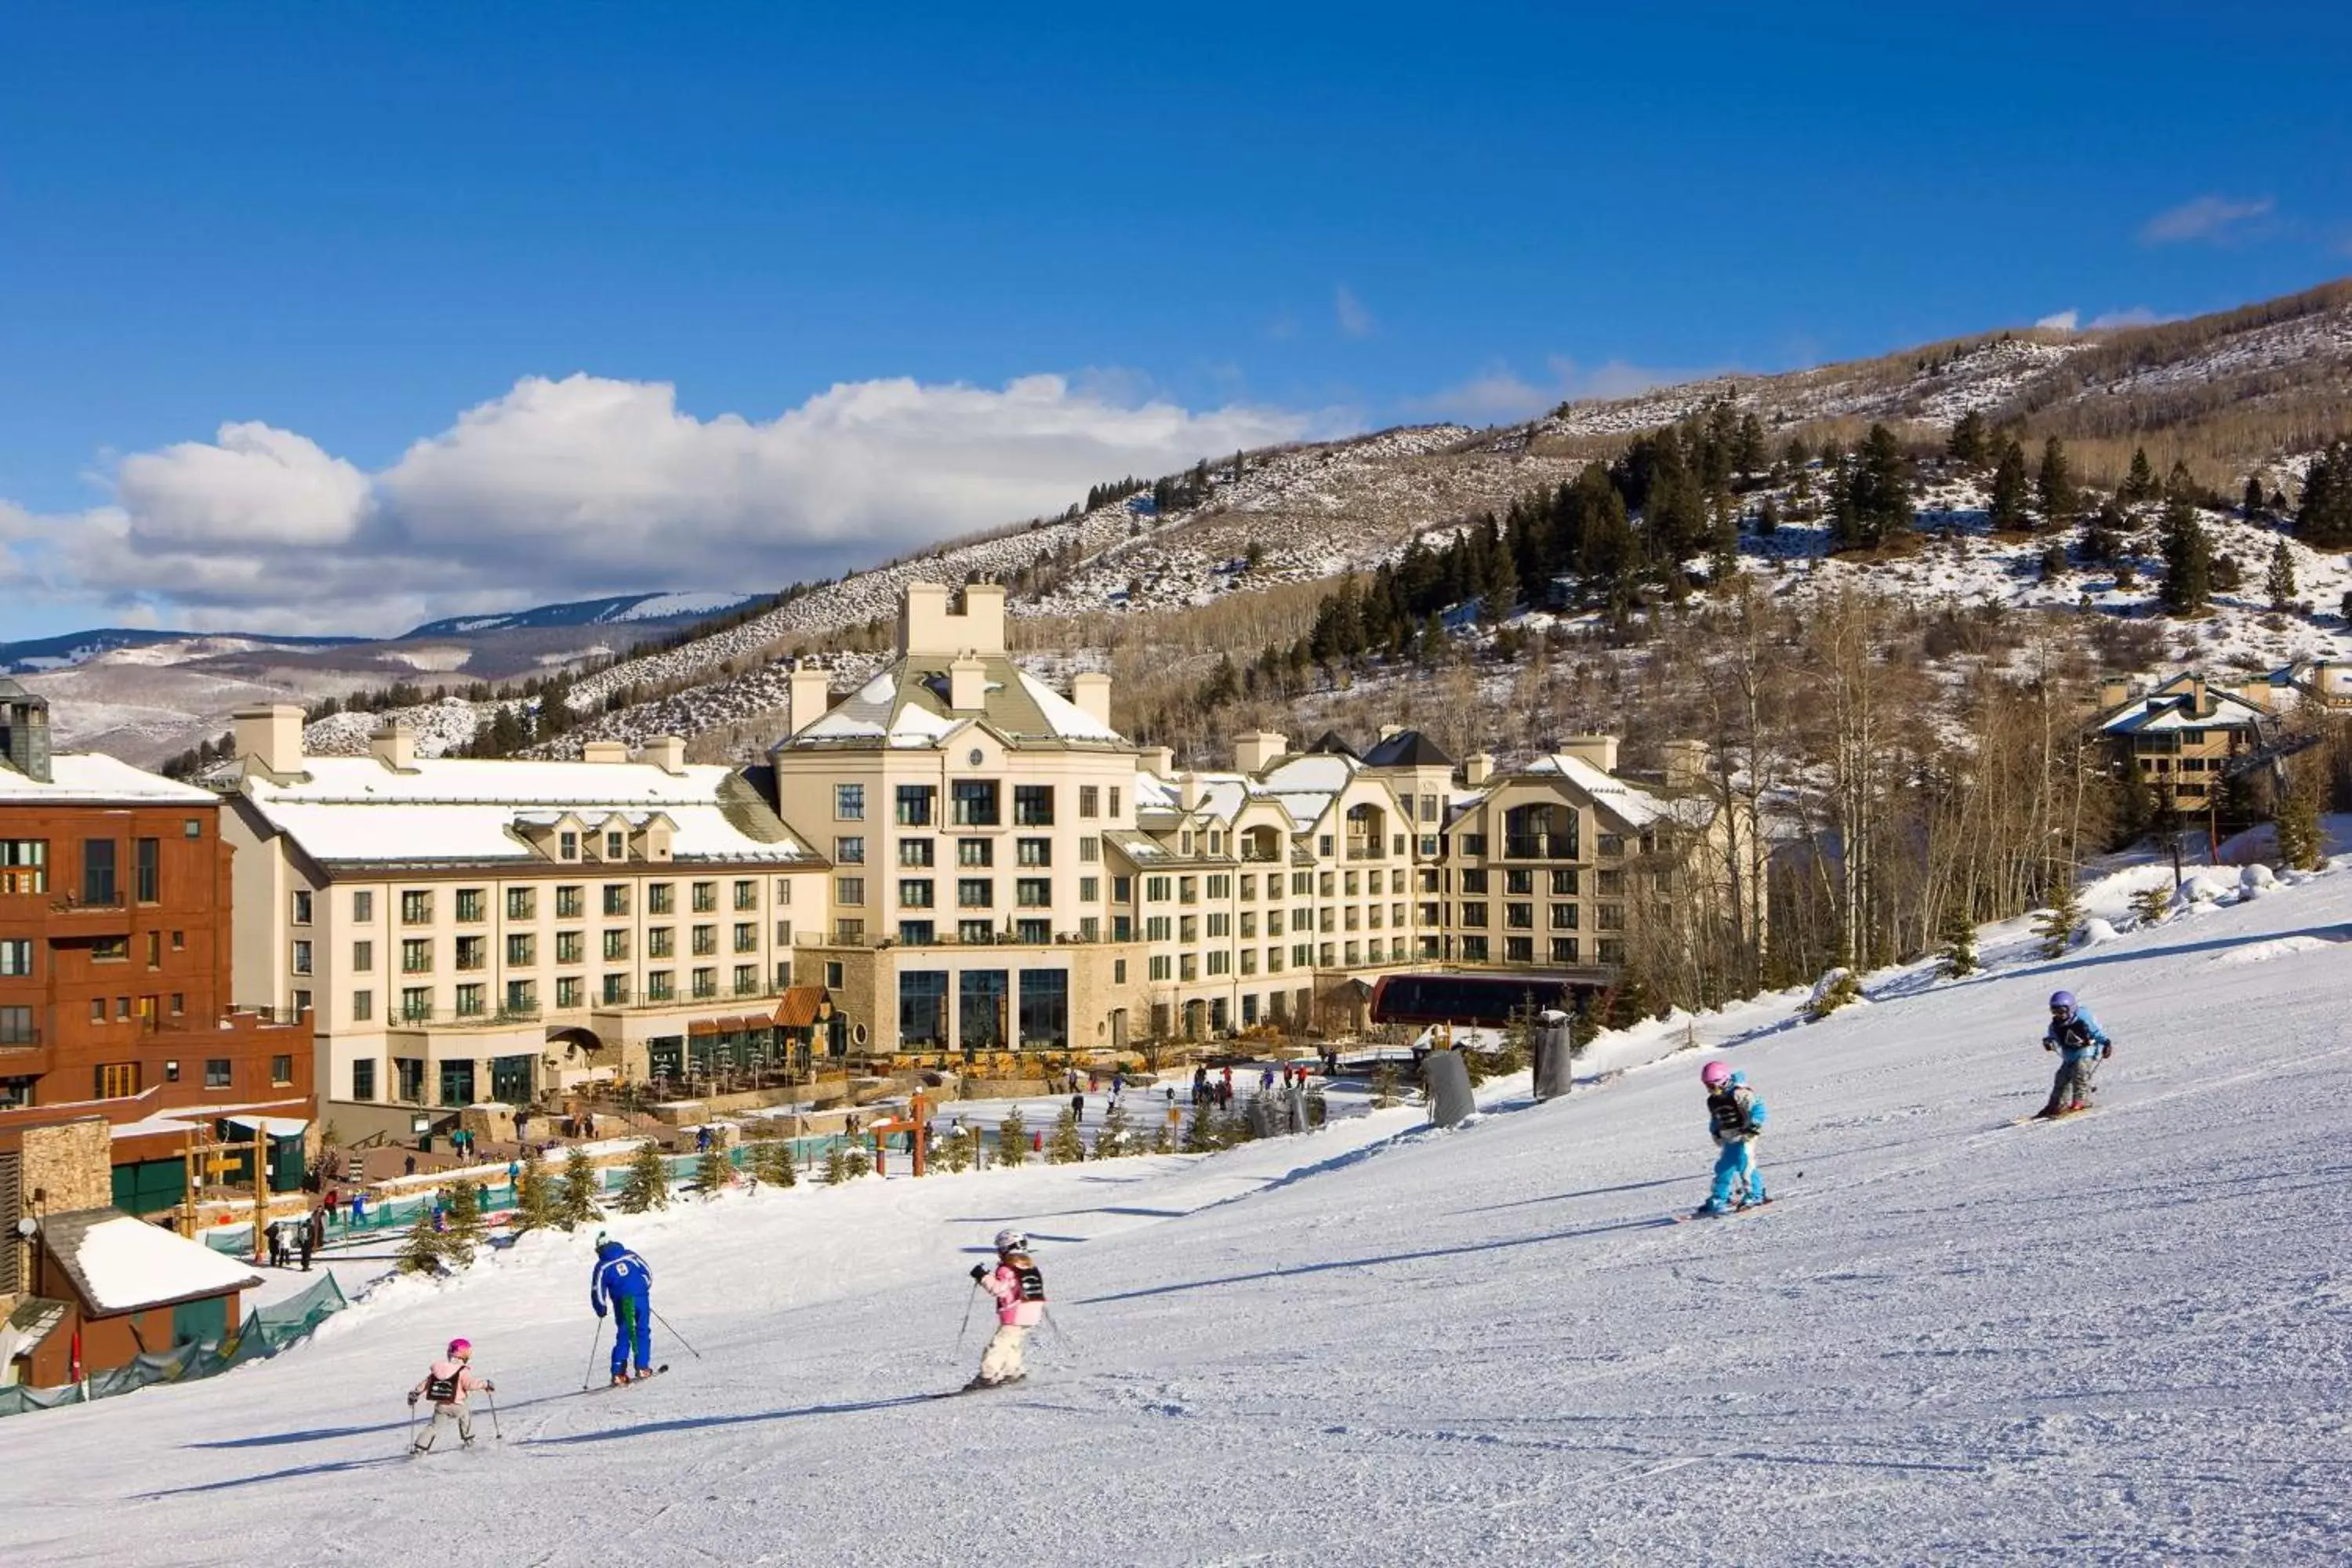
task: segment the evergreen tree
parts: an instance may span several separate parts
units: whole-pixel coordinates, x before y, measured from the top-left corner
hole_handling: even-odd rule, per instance
[[[1811,454],[1806,443],[1801,435],[1792,434],[1784,445],[1782,461],[1793,472],[1801,472],[1811,461]]]
[[[434,1222],[434,1205],[430,1201],[420,1204],[398,1258],[397,1267],[402,1273],[439,1273],[446,1263],[470,1261],[470,1257],[463,1259],[454,1259],[448,1236],[436,1228]]]
[[[2256,519],[2265,509],[2264,494],[2259,475],[2250,475],[2246,480],[2242,505],[2243,512],[2250,521]]]
[[[1150,1149],[1153,1154],[1168,1154],[1175,1152],[1176,1143],[1172,1124],[1163,1118],[1155,1130]]]
[[[1977,945],[1977,936],[1970,900],[1963,893],[1948,900],[1939,932],[1941,942],[1940,969],[1948,978],[1958,978],[1975,973],[1979,967]]]
[[[1752,409],[1742,415],[1734,446],[1732,466],[1740,474],[1752,476],[1763,471],[1767,464],[1765,434],[1759,419]]]
[[[2191,503],[2177,495],[2166,502],[2161,534],[2166,571],[2160,599],[2168,613],[2179,616],[2200,615],[2207,608],[2214,585],[2214,563],[2210,545]]]
[[[2062,527],[2074,515],[2078,504],[2075,486],[2062,441],[2054,435],[2046,439],[2036,483],[2037,494],[2046,526]]]
[[[1189,1153],[1205,1153],[1214,1152],[1219,1146],[1218,1131],[1214,1124],[1213,1111],[1207,1104],[1197,1106],[1186,1125],[1181,1145],[1182,1152]]]
[[[668,1206],[670,1194],[667,1170],[659,1150],[649,1139],[639,1143],[631,1158],[624,1185],[616,1200],[616,1206],[625,1213],[638,1214]]]
[[[1571,1057],[1582,1056],[1602,1030],[1601,1010],[1588,998],[1580,1002],[1571,1019],[1570,1037]]]
[[[2278,863],[2282,870],[2308,871],[2323,868],[2326,859],[2321,820],[2319,792],[2307,774],[2299,771],[2292,776],[2285,796],[2280,803],[2274,820]]]
[[[2071,868],[2063,868],[2053,873],[2048,895],[2049,906],[2038,917],[2035,928],[2042,940],[2041,957],[2050,961],[2064,956],[2079,937],[2084,919],[2077,887]]]
[[[1984,416],[1978,410],[1969,409],[1955,422],[1948,442],[1948,453],[1954,459],[1970,468],[1981,468],[1986,461],[1990,451],[1990,439]]]
[[[715,1134],[709,1147],[702,1152],[697,1164],[697,1184],[706,1200],[712,1198],[733,1183],[733,1168],[728,1152]]]
[[[930,1162],[950,1173],[960,1173],[971,1167],[973,1152],[971,1137],[964,1129],[957,1128],[934,1141],[929,1154]]]
[[[2304,543],[2317,548],[2333,550],[2352,547],[2352,444],[2338,440],[2313,461],[2306,474],[2295,514],[2294,533]]]
[[[555,1226],[560,1219],[556,1193],[543,1164],[533,1151],[526,1148],[521,1153],[517,1185],[515,1212],[509,1221],[509,1228],[518,1234]]]
[[[1996,532],[2021,532],[2031,525],[2027,508],[2028,479],[2024,456],[2021,447],[2013,437],[2002,445],[1991,480],[1989,506],[1989,526]]]
[[[1756,515],[1754,528],[1758,536],[1769,538],[1777,533],[1782,522],[1780,510],[1776,500],[1769,496],[1762,500]]]
[[[756,1179],[779,1187],[789,1188],[797,1185],[798,1176],[793,1145],[788,1140],[773,1139],[761,1142],[753,1147],[752,1168]]]
[[[827,1146],[823,1174],[823,1183],[830,1187],[843,1184],[852,1178],[851,1146],[846,1139],[834,1139]]]
[[[2285,538],[2275,539],[2265,579],[2265,587],[2271,608],[2277,611],[2287,611],[2294,605],[2298,589],[2294,557]]]
[[[860,1180],[872,1173],[874,1166],[872,1157],[865,1142],[860,1139],[850,1141],[841,1152],[845,1180]]]
[[[1128,1119],[1122,1107],[1115,1099],[1107,1110],[1103,1122],[1095,1140],[1093,1153],[1096,1159],[1118,1157],[1130,1152],[1129,1147],[1130,1133]]]
[[[600,1186],[598,1174],[590,1157],[583,1148],[575,1145],[569,1151],[562,1186],[559,1200],[558,1223],[567,1231],[594,1220],[600,1215]]]
[[[2042,552],[2038,563],[2042,580],[2048,582],[2062,577],[2067,571],[2070,563],[2063,544],[2053,541]]]
[[[2136,447],[2126,478],[2117,489],[2116,499],[2126,504],[2137,504],[2154,499],[2158,492],[2158,486],[2143,447]]]
[[[1862,998],[1863,993],[1858,978],[1851,969],[1840,968],[1829,973],[1819,982],[1806,1006],[1807,1016],[1813,1021],[1821,1021],[1838,1010]]]
[[[1017,1167],[1025,1164],[1030,1153],[1027,1130],[1017,1107],[1007,1110],[998,1126],[995,1142],[996,1161],[999,1164]]]
[[[2103,503],[2084,530],[2083,539],[2083,553],[2085,560],[2094,563],[2109,564],[2118,560],[2123,546],[2122,536],[2129,521],[2116,500],[2110,500]]]
[[[474,1248],[487,1242],[487,1227],[481,1208],[479,1189],[472,1181],[459,1179],[446,1195],[447,1213],[447,1236],[454,1253],[462,1254],[459,1262],[470,1261]]]
[[[1086,1153],[1078,1115],[1075,1104],[1064,1103],[1057,1117],[1054,1131],[1046,1142],[1046,1157],[1050,1163],[1059,1164],[1082,1163]]]
[[[2132,904],[2134,912],[2142,927],[2160,923],[2169,913],[2172,896],[2171,889],[2160,884],[2142,889],[2132,896]]]

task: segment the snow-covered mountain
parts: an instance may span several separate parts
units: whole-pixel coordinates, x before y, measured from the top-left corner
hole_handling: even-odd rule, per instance
[[[2017,926],[1983,933],[1987,973],[1945,982],[1925,965],[1873,976],[1869,1001],[1808,1026],[1789,994],[1601,1039],[1568,1099],[1531,1105],[1524,1076],[1490,1083],[1474,1121],[1440,1133],[1402,1108],[1226,1152],[726,1194],[606,1225],[652,1264],[662,1378],[625,1391],[581,1392],[602,1336],[583,1304],[591,1233],[530,1235],[448,1282],[378,1285],[302,1346],[220,1377],[12,1419],[6,1495],[26,1561],[133,1568],[347,1557],[471,1564],[725,1562],[945,1563],[1013,1552],[1032,1564],[2001,1563],[2341,1561],[2352,1519],[2332,1479],[2351,1458],[2337,1091],[2352,1047],[2340,1022],[2352,874],[2304,878],[2226,867],[2198,872],[2161,921],[2133,928],[2129,894],[2169,868],[2129,868],[2090,888],[2091,943],[2045,962]],[[970,1268],[1001,1225],[1028,1229],[1052,1300],[1024,1385],[944,1401],[978,1359]],[[1760,1159],[1775,1204],[1733,1220],[1675,1224],[1704,1196],[1711,1156],[1696,1071],[1710,1058],[1741,1069],[1769,1108]],[[475,1450],[404,1461],[404,1392],[454,1334],[498,1387]],[[2043,997],[2075,990],[2118,1041],[2090,1116],[2021,1126],[2047,1088]]]
[[[0,675],[27,675],[72,667],[110,654],[122,655],[124,662],[170,663],[223,653],[248,653],[271,648],[296,650],[341,647],[362,638],[309,637],[239,633],[208,634],[142,628],[105,627],[0,644]]]
[[[721,615],[754,602],[760,595],[723,593],[688,593],[670,592],[630,595],[551,605],[508,614],[452,617],[424,624],[403,635],[402,640],[467,636],[497,631],[596,626],[637,622],[676,622]]]

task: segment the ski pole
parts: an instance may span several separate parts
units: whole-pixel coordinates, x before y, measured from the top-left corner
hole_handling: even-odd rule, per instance
[[[698,1360],[701,1359],[699,1352],[660,1315],[657,1310],[652,1310],[648,1305],[648,1310],[656,1320],[670,1336],[674,1338]]]
[[[502,1431],[499,1424],[495,1398],[495,1388],[486,1387],[485,1393],[493,1428],[494,1440],[502,1442]]]
[[[967,1295],[967,1309],[958,1339],[956,1347],[958,1355],[961,1354],[961,1348],[967,1338],[973,1308],[976,1304],[980,1289],[980,1281],[974,1280],[971,1291]]]
[[[1065,1349],[1074,1354],[1077,1353],[1077,1348],[1059,1321],[1051,1313],[1050,1308],[1041,1310],[1043,1319],[1052,1329]]]
[[[407,1402],[406,1422],[407,1451],[413,1454],[415,1450],[415,1429],[416,1418],[415,1398],[411,1397]]]
[[[583,1370],[582,1391],[586,1391],[590,1385],[597,1346],[601,1339],[603,1323],[601,1316],[592,1328],[592,1336],[590,1355]]]

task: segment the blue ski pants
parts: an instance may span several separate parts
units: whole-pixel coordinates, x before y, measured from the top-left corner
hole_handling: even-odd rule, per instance
[[[1738,1140],[1721,1146],[1715,1167],[1711,1203],[1718,1209],[1730,1207],[1735,1200],[1735,1185],[1745,1181],[1745,1203],[1761,1203],[1766,1195],[1763,1181],[1755,1161],[1751,1140]]]
[[[628,1370],[633,1346],[636,1369],[642,1372],[653,1370],[650,1351],[650,1311],[648,1300],[632,1296],[619,1296],[614,1300],[615,1331],[611,1361],[611,1374],[617,1377]]]

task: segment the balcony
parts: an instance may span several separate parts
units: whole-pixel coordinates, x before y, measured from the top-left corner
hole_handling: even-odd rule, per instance
[[[1574,837],[1562,834],[1510,835],[1505,838],[1504,858],[1511,859],[1554,859],[1566,860],[1578,858],[1578,843]]]
[[[500,1007],[470,1012],[446,1010],[396,1010],[387,1025],[392,1030],[433,1030],[504,1028],[541,1023],[542,1010],[534,1006],[522,1008]]]
[[[1367,838],[1349,838],[1345,845],[1345,859],[1351,862],[1381,860],[1386,858],[1384,841]]]

